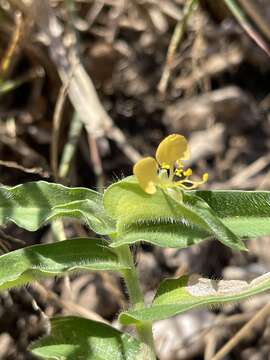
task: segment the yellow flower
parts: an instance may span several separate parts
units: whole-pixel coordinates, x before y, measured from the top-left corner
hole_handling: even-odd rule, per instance
[[[152,157],[147,157],[140,160],[133,166],[133,172],[137,179],[142,189],[149,194],[154,194],[156,191],[156,185],[165,188],[180,187],[186,189],[193,189],[204,183],[208,180],[208,173],[203,174],[202,180],[198,181],[189,180],[189,176],[192,175],[192,171],[189,167],[186,171],[181,161],[189,159],[189,154],[187,141],[183,135],[173,134],[165,138],[159,145],[156,151],[156,160]]]

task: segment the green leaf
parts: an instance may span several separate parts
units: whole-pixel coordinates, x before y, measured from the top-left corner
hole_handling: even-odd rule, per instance
[[[118,239],[110,244],[111,247],[118,247],[124,245],[130,245],[139,242],[139,241],[146,242],[162,247],[167,247],[184,248],[198,243],[205,239],[211,235],[204,230],[200,228],[190,224],[186,223],[160,223],[148,222],[142,225],[140,224],[132,224],[127,227],[121,234]]]
[[[117,221],[117,230],[118,232],[130,224],[143,224],[149,221],[153,221],[155,223],[166,221],[168,222],[179,221],[179,215],[167,200],[164,196],[164,193],[158,188],[156,193],[154,195],[150,195],[143,191],[136,181],[135,177],[131,176],[111,185],[105,190],[103,200],[105,209],[109,216]]]
[[[246,250],[244,243],[239,239],[237,235],[232,232],[217,216],[216,214],[207,203],[200,198],[196,196],[193,192],[183,192],[183,203],[184,207],[190,209],[195,215],[191,219],[199,225],[200,225],[206,230],[213,234],[216,238],[226,245],[232,248],[240,250]],[[177,201],[178,205],[181,206],[182,204]],[[200,224],[201,220],[203,220],[204,224]],[[198,223],[196,218],[199,216]]]
[[[270,235],[270,191],[241,191],[237,190],[231,191],[215,190],[217,191],[196,191],[195,194],[206,202],[227,227],[240,237],[254,237]]]
[[[211,279],[201,278],[196,275],[190,276],[184,276],[177,279],[168,279],[163,282],[158,290],[151,307],[138,310],[131,310],[120,314],[120,321],[124,324],[128,324],[137,323],[141,321],[152,321],[164,319],[178,314],[199,306],[214,304],[216,305],[228,302],[234,302],[246,299],[252,296],[270,289],[270,273],[267,273],[249,282],[237,280],[223,281],[225,280],[217,281]]]
[[[108,218],[104,210],[102,202],[102,195],[92,190],[84,188],[69,188],[62,185],[41,181],[37,182],[31,182],[9,188],[5,186],[0,186],[0,226],[10,221],[23,228],[30,231],[34,231],[48,222],[60,217],[74,217],[79,218],[86,222],[93,231],[100,234],[107,234],[115,231],[112,220]]]
[[[178,247],[185,247],[196,243],[212,235],[228,246],[240,250],[246,249],[243,243],[230,229],[229,230],[211,209],[208,204],[200,198],[196,197],[195,193],[190,191],[184,192],[178,189],[171,189],[170,192],[166,192],[159,188],[154,195],[149,195],[144,192],[133,177],[129,177],[109,187],[104,194],[104,206],[110,216],[116,220],[118,238],[111,246],[119,246],[123,244],[129,244],[139,241],[147,241],[159,246]]]
[[[117,224],[117,233],[118,237],[115,242],[110,245],[116,247],[125,244],[131,244],[140,241],[149,242],[153,244],[166,247],[168,246],[181,248],[192,245],[211,235],[203,229],[191,223],[184,218],[181,212],[175,208],[174,203],[164,192],[159,189],[154,195],[149,195],[140,188],[134,177],[128,177],[108,187],[104,194],[104,207],[109,216],[115,220]]]
[[[115,329],[108,325],[94,321],[78,317],[68,316],[70,317],[57,318],[51,319],[51,334],[45,338],[33,343],[29,349],[36,355],[46,359],[66,360],[73,360],[77,359],[88,360],[139,360],[148,359],[146,346],[131,336]]]
[[[118,259],[113,250],[109,248],[99,239],[76,238],[74,239],[66,240],[56,243],[29,246],[0,256],[0,290],[5,290],[15,286],[20,286],[43,277],[64,275],[66,272],[86,270],[106,270],[119,271],[127,268],[119,263]]]

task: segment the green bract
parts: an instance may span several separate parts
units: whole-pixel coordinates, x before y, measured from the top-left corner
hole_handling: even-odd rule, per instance
[[[210,236],[214,236],[226,245],[238,249],[245,249],[241,240],[216,216],[214,212],[204,200],[198,197],[192,192],[184,192],[179,189],[170,191],[158,189],[155,194],[151,195],[146,194],[139,186],[135,179],[131,177],[115,184],[109,187],[105,193],[104,198],[104,205],[110,216],[116,220],[118,236],[120,244],[131,242],[135,242],[135,237],[132,237],[133,228],[139,234],[140,230],[144,238],[137,238],[137,240],[148,241],[157,245],[183,247],[190,245]],[[163,229],[162,244],[158,235],[156,243],[153,234],[157,233],[156,226],[160,226],[164,229],[163,225],[170,225],[165,234]],[[183,231],[181,236],[179,229],[187,228]],[[178,237],[178,243],[174,240]],[[173,239],[173,245],[169,242]],[[113,246],[117,246],[116,242]]]
[[[180,196],[178,191],[169,193],[159,189],[154,195],[147,195],[139,186],[134,177],[130,177],[111,185],[104,193],[104,205],[110,216],[117,222],[118,240],[111,245],[115,247],[124,244],[130,244],[140,241],[149,242],[159,246],[168,247],[186,247],[213,236],[230,247],[243,249],[243,244],[238,238],[263,236],[270,233],[270,192],[263,191],[181,191]]]

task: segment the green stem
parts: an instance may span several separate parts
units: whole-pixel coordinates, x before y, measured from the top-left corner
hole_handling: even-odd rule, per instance
[[[116,251],[119,257],[119,260],[125,264],[130,268],[122,272],[129,296],[131,304],[134,309],[140,309],[145,307],[144,298],[141,290],[137,271],[134,264],[132,255],[128,246],[121,246]],[[152,331],[152,322],[148,321],[142,321],[135,325],[138,336],[140,340],[148,345],[150,349],[150,352],[145,359],[154,360],[156,359],[154,347],[154,343]]]

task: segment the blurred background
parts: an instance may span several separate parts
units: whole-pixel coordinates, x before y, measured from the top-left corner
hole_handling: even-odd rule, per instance
[[[153,155],[157,145],[167,134],[180,133],[188,137],[191,153],[189,164],[198,176],[205,172],[209,172],[209,180],[204,188],[221,189],[270,190],[270,4],[268,0],[57,0],[0,0],[0,182],[5,185],[14,185],[35,180],[58,181],[68,186],[83,186],[100,190],[118,179],[131,174],[134,162],[144,155]],[[29,343],[44,334],[48,326],[46,318],[58,314],[75,314],[95,319],[104,319],[119,327],[115,319],[120,310],[128,306],[127,296],[118,275],[110,273],[92,273],[61,279],[47,280],[26,288],[13,290],[0,295],[0,359],[37,359],[26,350]],[[208,241],[185,250],[157,248],[143,244],[134,251],[146,299],[151,299],[158,284],[165,276],[175,276],[187,271],[216,279],[233,279],[250,280],[270,270],[270,254],[269,237],[248,242],[249,253],[236,253],[215,241]],[[270,300],[270,294],[263,294],[241,304],[226,305],[221,308],[204,308],[156,323],[154,330],[156,345],[160,360],[210,359],[248,321]],[[270,320],[266,317],[255,324],[224,358],[230,360],[261,360],[270,358]],[[34,233],[25,232],[12,224],[0,230],[0,251],[4,253],[30,244],[52,242],[58,231],[57,224],[53,228],[45,227]],[[65,221],[63,230],[66,237],[88,234],[86,227],[72,221]]]

